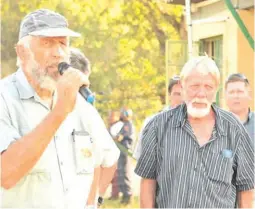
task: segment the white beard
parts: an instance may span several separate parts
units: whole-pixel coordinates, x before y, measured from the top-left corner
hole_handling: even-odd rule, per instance
[[[44,78],[40,78],[40,87],[43,89],[51,90],[55,90],[56,86],[56,83],[51,77],[47,76],[42,77]]]
[[[190,102],[187,105],[187,110],[188,114],[195,118],[200,118],[204,117],[209,114],[211,105],[210,104],[207,100],[203,100],[197,99],[196,98],[194,99]],[[199,103],[203,103],[207,105],[206,106],[205,108],[199,108],[193,107],[193,103],[195,102]]]

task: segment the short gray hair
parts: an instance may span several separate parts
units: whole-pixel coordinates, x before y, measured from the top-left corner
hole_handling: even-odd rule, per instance
[[[91,73],[91,68],[90,61],[88,59],[79,49],[75,48],[71,48],[70,51],[70,64],[72,67],[77,69],[83,72],[84,73],[86,72]]]
[[[200,56],[198,57],[194,57],[187,61],[187,62],[182,69],[180,76],[182,81],[191,73],[191,71],[195,69],[204,74],[209,74],[210,72],[215,79],[218,86],[220,83],[220,74],[219,69],[216,64],[214,60],[207,56]]]

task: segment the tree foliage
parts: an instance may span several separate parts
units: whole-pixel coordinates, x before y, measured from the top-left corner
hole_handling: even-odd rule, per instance
[[[43,0],[8,0],[3,0],[2,5],[1,50],[2,58],[2,77],[16,71],[15,63],[16,57],[14,47],[18,39],[19,24],[22,18],[28,13],[39,8],[46,8],[54,10],[62,14],[68,19],[70,28],[83,34],[81,38],[71,39],[71,45],[81,49],[92,62],[91,89],[97,93],[97,99],[96,106],[101,113],[105,116],[110,110],[117,110],[123,106],[127,106],[134,110],[136,123],[139,127],[145,117],[161,109],[164,101],[165,85],[165,41],[168,39],[179,39],[180,23],[182,16],[182,7],[146,0],[53,0],[49,1]]]

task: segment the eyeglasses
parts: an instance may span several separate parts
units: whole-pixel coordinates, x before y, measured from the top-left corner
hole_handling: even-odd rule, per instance
[[[231,74],[226,80],[226,84],[227,83],[231,81],[235,81],[237,78],[243,81],[248,84],[249,84],[249,82],[245,75],[244,75],[240,73],[233,73],[235,74]]]

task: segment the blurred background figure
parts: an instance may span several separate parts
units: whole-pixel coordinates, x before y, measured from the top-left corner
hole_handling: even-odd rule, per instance
[[[234,113],[241,121],[247,130],[252,140],[254,141],[255,134],[254,129],[254,112],[251,112],[249,105],[251,101],[251,92],[250,85],[248,80],[244,75],[239,73],[234,73],[236,74],[231,74],[227,79],[225,83],[225,93],[226,103],[228,107],[230,112]]]
[[[181,93],[181,88],[182,90],[180,83],[180,76],[176,75],[169,80],[168,91],[169,106],[164,109],[165,110],[171,109],[174,108],[179,105],[182,104],[183,101]]]
[[[91,65],[89,60],[84,54],[84,53],[77,48],[71,48],[70,51],[70,64],[73,68],[78,69],[82,72],[89,77],[91,73]],[[86,97],[86,101],[91,104],[93,105],[95,101],[95,94],[91,92],[89,93],[91,94],[87,94]]]
[[[89,60],[79,49],[75,48],[71,48],[70,51],[70,63],[73,68],[78,69],[88,76],[90,76],[91,72],[91,65]]]
[[[131,169],[131,159],[129,158],[127,153],[121,151],[121,153],[118,162],[118,183],[120,192],[123,194],[121,202],[122,204],[126,205],[131,203],[132,194]],[[115,140],[125,147],[127,150],[131,148],[132,145],[135,140],[135,127],[132,121],[133,113],[131,109],[126,108],[122,108],[120,112],[120,119],[123,123],[123,127],[121,129],[119,133],[115,138]]]
[[[180,83],[180,76],[176,75],[169,80],[168,91],[168,93],[169,105],[164,108],[163,111],[166,111],[176,107],[181,104],[183,103],[181,92],[182,89]],[[142,126],[139,136],[136,146],[134,150],[133,157],[138,160],[140,156],[142,147],[142,143],[140,139],[141,139],[143,130],[148,123],[157,113],[155,114],[150,116],[145,119]]]
[[[119,198],[119,190],[118,181],[118,177],[117,173],[118,174],[117,170],[116,170],[113,178],[111,182],[112,186],[110,199],[113,200],[115,200]],[[111,111],[109,114],[108,121],[108,125],[109,131],[111,134],[111,129],[116,123],[120,121],[120,112],[118,111]]]
[[[101,166],[96,167],[94,171],[94,175],[92,184],[86,205],[86,208],[95,207],[99,204],[100,205],[103,201],[103,197],[107,188],[111,182],[114,177],[114,173],[118,172],[116,170],[117,164],[114,165],[110,167],[108,167],[100,165]],[[74,68],[79,70],[88,76],[91,74],[91,67],[90,62],[83,52],[76,48],[71,48],[70,51],[70,65]],[[114,112],[111,116],[109,121],[112,126],[114,122],[119,121],[120,115],[118,112]],[[93,101],[88,98],[87,97],[87,102],[93,104]],[[117,184],[115,184],[115,189],[118,189]],[[117,181],[116,177],[115,176],[115,181]]]

